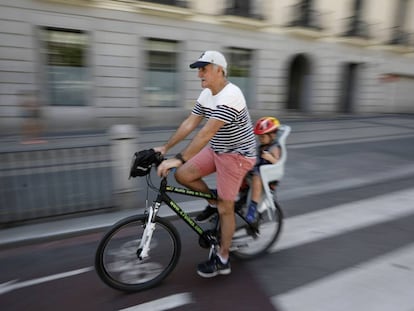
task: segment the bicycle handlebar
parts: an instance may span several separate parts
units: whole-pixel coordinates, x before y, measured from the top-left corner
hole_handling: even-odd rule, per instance
[[[142,150],[134,154],[131,161],[130,172],[130,178],[132,177],[134,178],[140,176],[145,176],[149,174],[152,166],[154,165],[158,166],[164,159],[163,155],[159,152],[155,152],[154,149],[148,149],[146,150]]]

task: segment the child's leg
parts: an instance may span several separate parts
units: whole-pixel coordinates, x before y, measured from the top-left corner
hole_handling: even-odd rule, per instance
[[[254,221],[256,217],[257,204],[258,204],[261,198],[262,190],[262,182],[259,174],[254,174],[252,180],[252,187],[251,200],[248,207],[248,211],[246,217],[246,219],[250,222],[254,222]]]
[[[256,202],[257,203],[260,201],[262,192],[262,183],[261,178],[259,174],[254,174],[253,178],[252,179],[252,189],[251,200]]]

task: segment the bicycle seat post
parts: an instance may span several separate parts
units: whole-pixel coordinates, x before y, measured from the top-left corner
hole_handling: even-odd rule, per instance
[[[165,191],[167,184],[167,177],[163,177],[160,183],[160,190],[161,192],[165,192]]]

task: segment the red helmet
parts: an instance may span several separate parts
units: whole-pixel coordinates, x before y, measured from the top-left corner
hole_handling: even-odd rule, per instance
[[[280,124],[279,120],[273,117],[261,117],[256,123],[254,128],[254,132],[256,135],[260,135],[277,131],[278,127],[279,129]]]

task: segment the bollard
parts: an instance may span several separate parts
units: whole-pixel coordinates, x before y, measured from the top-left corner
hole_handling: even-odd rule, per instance
[[[117,207],[124,209],[133,207],[136,199],[136,194],[139,189],[139,187],[137,179],[128,179],[129,175],[130,165],[133,154],[138,150],[138,131],[135,126],[127,124],[113,125],[109,131],[109,135],[111,142],[111,157],[113,164],[113,187],[114,201]]]

